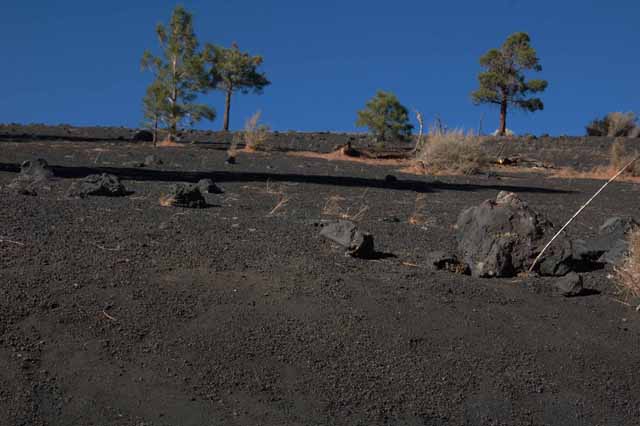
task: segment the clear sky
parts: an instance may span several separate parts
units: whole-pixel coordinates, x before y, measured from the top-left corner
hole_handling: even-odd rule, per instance
[[[232,102],[231,127],[237,130],[254,111],[261,108],[264,118],[275,130],[328,131],[355,131],[356,112],[379,89],[393,91],[409,109],[418,108],[430,122],[437,113],[449,127],[476,128],[483,113],[486,131],[498,126],[498,111],[489,106],[477,107],[470,102],[469,93],[477,86],[478,58],[490,48],[499,46],[509,34],[519,31],[529,32],[544,70],[536,76],[549,80],[549,89],[542,95],[546,110],[535,113],[513,113],[507,126],[519,133],[583,134],[586,122],[610,111],[640,111],[640,1],[634,0],[394,0],[314,0],[185,0],[181,3],[194,14],[196,32],[200,41],[228,45],[236,40],[242,49],[265,57],[264,70],[272,82],[263,95],[237,95]],[[71,0],[3,0],[0,15],[0,43],[3,61],[0,71],[0,122],[139,126],[142,120],[141,99],[152,75],[140,71],[140,57],[146,48],[157,51],[155,24],[167,21],[176,2],[160,0],[115,0],[103,1]],[[218,129],[222,126],[223,96],[217,92],[200,97],[219,111],[215,122],[202,123],[199,128]]]

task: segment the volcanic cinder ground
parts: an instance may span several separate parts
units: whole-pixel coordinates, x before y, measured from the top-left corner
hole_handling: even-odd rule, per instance
[[[640,315],[622,302],[607,268],[584,275],[589,297],[563,298],[552,292],[554,278],[481,279],[428,269],[424,259],[431,250],[456,250],[453,226],[461,210],[511,190],[560,226],[603,182],[546,178],[540,174],[507,173],[496,176],[438,177],[401,174],[395,167],[297,157],[281,150],[239,155],[237,165],[225,165],[226,145],[217,142],[161,149],[81,135],[76,138],[55,137],[50,140],[13,132],[0,140],[0,425],[187,425],[636,425],[640,423]],[[591,237],[608,217],[639,214],[638,185],[614,182],[568,229],[572,236]],[[340,216],[355,216],[361,229],[373,233],[379,256],[371,261],[346,257],[342,250],[319,236],[320,222]],[[195,182],[202,178],[212,178],[226,193],[207,196],[208,209],[180,209],[160,206],[158,201],[174,182]],[[118,198],[67,199],[64,194],[74,180],[99,171],[117,174],[132,194]],[[46,158],[58,176],[34,196],[20,196],[7,188],[25,159]],[[537,154],[583,164],[607,157],[601,141],[583,150],[543,143]],[[153,153],[165,164],[142,168],[126,165]],[[335,137],[315,135],[315,143],[330,149]],[[384,181],[392,173],[398,182]]]

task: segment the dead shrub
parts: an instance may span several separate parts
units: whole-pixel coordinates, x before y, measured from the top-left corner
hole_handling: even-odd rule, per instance
[[[433,220],[428,218],[424,213],[426,206],[426,194],[417,194],[414,205],[414,210],[411,214],[408,219],[408,224],[420,226],[431,224]]]
[[[629,137],[636,127],[637,118],[634,112],[630,112],[626,113],[618,112],[614,112],[607,115],[607,120],[609,124],[608,129],[608,137]]]
[[[586,130],[588,136],[593,136],[624,137],[634,138],[640,136],[640,128],[637,124],[637,117],[635,113],[631,112],[624,113],[622,112],[614,112],[607,114],[603,119],[595,119],[587,125]]]
[[[628,253],[619,266],[615,268],[615,276],[617,285],[621,293],[628,299],[640,298],[640,228],[637,228],[628,235],[629,248]]]
[[[611,145],[610,160],[610,165],[613,170],[618,170],[638,155],[637,150],[635,153],[631,153],[627,152],[625,145],[622,140],[617,140]],[[636,162],[636,163],[628,168],[625,174],[635,177],[640,177],[640,162]]]
[[[260,122],[262,112],[258,111],[246,121],[242,136],[246,149],[254,151],[263,148],[271,130],[269,126]]]
[[[426,167],[430,172],[448,172],[466,174],[464,175],[474,174],[479,172],[489,164],[488,159],[480,145],[481,139],[472,131],[467,132],[459,129],[448,130],[438,126],[429,130],[427,141],[418,153],[417,157]]]
[[[346,198],[336,195],[328,197],[321,211],[321,215],[331,216],[335,216],[339,218],[356,222],[361,220],[369,209],[368,205],[364,204],[364,199],[366,195],[366,191],[360,198],[361,202],[359,206],[348,202]],[[350,206],[344,206],[344,204],[353,204]]]

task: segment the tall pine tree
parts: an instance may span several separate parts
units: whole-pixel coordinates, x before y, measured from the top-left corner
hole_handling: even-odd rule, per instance
[[[205,49],[205,53],[206,61],[211,65],[210,78],[210,85],[214,88],[219,90],[225,93],[225,108],[223,124],[223,130],[229,131],[229,125],[231,102],[232,97],[235,92],[240,92],[244,94],[251,92],[260,94],[266,86],[271,84],[264,74],[258,71],[263,62],[262,56],[252,56],[248,53],[241,51],[236,43],[233,43],[231,48],[227,48],[208,44]]]
[[[195,103],[198,91],[207,91],[207,75],[204,64],[204,58],[198,51],[198,42],[194,32],[192,15],[181,6],[177,6],[174,10],[168,27],[158,23],[156,30],[162,52],[161,56],[154,56],[150,51],[145,51],[142,60],[142,67],[153,71],[155,79],[149,90],[154,94],[161,94],[166,95],[166,102],[153,102],[157,108],[162,121],[166,123],[169,140],[175,140],[179,127],[186,124],[190,126],[203,119],[215,120],[215,111],[208,106]]]
[[[478,75],[480,88],[471,94],[472,99],[475,104],[486,103],[500,105],[500,125],[498,133],[503,136],[506,134],[507,124],[507,111],[509,106],[532,112],[544,109],[544,103],[537,97],[526,97],[532,93],[542,92],[547,88],[548,82],[544,80],[526,80],[524,72],[529,70],[538,71],[542,70],[535,50],[531,47],[529,35],[521,32],[510,35],[500,48],[492,49],[480,58],[480,63],[486,70]]]

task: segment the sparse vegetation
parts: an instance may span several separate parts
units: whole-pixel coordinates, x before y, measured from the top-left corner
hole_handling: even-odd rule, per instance
[[[250,92],[261,94],[265,87],[271,84],[264,73],[259,73],[257,69],[263,62],[262,56],[253,56],[240,50],[237,44],[233,43],[231,48],[227,48],[208,44],[205,49],[205,55],[206,61],[211,65],[211,69],[209,77],[211,87],[219,90],[225,92],[225,109],[223,123],[223,131],[229,131],[229,125],[231,100],[234,93],[239,92],[246,94]]]
[[[631,155],[625,147],[624,143],[620,140],[616,140],[611,147],[610,161],[610,165],[613,170],[618,170],[621,168],[631,160],[638,155],[637,151]],[[636,163],[627,169],[626,174],[636,177],[640,176],[640,165],[637,161]]]
[[[472,131],[467,132],[457,129],[449,130],[439,126],[430,128],[428,135],[427,141],[417,155],[417,159],[422,162],[427,169],[432,172],[446,172],[466,174],[472,174],[480,172],[488,163],[488,158],[481,148],[480,143],[481,139]]]
[[[378,91],[374,97],[366,103],[366,108],[358,112],[358,118],[356,122],[356,127],[367,127],[378,143],[388,142],[394,140],[399,140],[406,141],[410,139],[413,127],[409,121],[409,116],[407,108],[402,105],[394,94],[389,92]]]
[[[198,42],[194,32],[192,15],[181,6],[177,6],[173,12],[168,28],[162,24],[158,24],[156,31],[162,50],[161,56],[155,56],[149,51],[145,51],[141,63],[143,69],[151,70],[155,78],[148,90],[145,99],[145,115],[151,115],[168,126],[168,140],[175,140],[180,126],[185,124],[190,126],[204,119],[215,120],[215,111],[208,106],[194,103],[198,92],[206,90],[206,74],[202,55],[198,51]]]
[[[261,111],[258,111],[246,120],[244,129],[242,133],[242,138],[244,142],[246,149],[253,150],[257,150],[262,149],[269,135],[271,128],[265,124],[259,122],[262,114]]]
[[[357,207],[353,202],[350,202],[344,197],[336,195],[328,197],[322,209],[321,214],[328,216],[334,216],[339,218],[356,222],[360,221],[365,215],[369,208],[365,203],[366,192],[360,197],[356,197],[360,199],[360,203]],[[344,206],[345,203],[353,205],[348,206]]]
[[[164,86],[157,81],[154,81],[147,89],[143,102],[144,126],[152,130],[153,136],[153,144],[156,145],[158,140],[158,131],[160,124],[166,124],[164,119],[165,115],[164,112],[169,110],[169,106],[167,103],[168,95]]]
[[[596,119],[587,125],[586,132],[588,136],[592,136],[601,137],[605,136],[612,137],[626,137],[635,138],[640,136],[640,128],[636,114],[632,112],[622,113],[624,112],[613,112],[608,114],[603,118]]]
[[[507,130],[507,111],[509,106],[531,112],[544,109],[544,103],[537,97],[526,97],[532,93],[538,93],[544,91],[548,85],[547,81],[538,79],[526,81],[524,72],[528,70],[538,71],[542,70],[536,51],[531,47],[529,34],[520,32],[511,35],[499,49],[492,49],[480,58],[480,64],[487,70],[479,74],[478,78],[480,87],[471,96],[474,104],[494,104],[500,106],[500,125],[497,135],[504,136]]]
[[[640,229],[636,229],[629,234],[628,239],[629,246],[627,254],[620,265],[615,268],[615,275],[617,284],[620,291],[627,299],[640,298]]]

